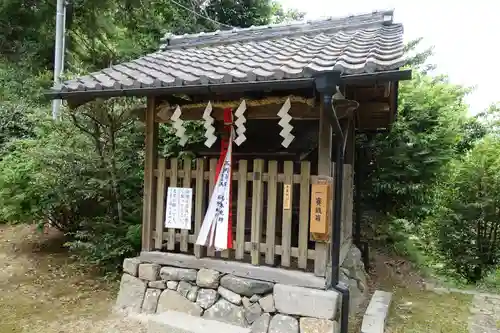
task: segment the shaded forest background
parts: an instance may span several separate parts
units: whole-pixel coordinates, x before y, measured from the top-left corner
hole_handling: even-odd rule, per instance
[[[143,124],[136,119],[132,110],[145,102],[140,99],[113,99],[88,103],[73,112],[65,111],[60,122],[50,120],[51,105],[42,92],[51,86],[54,46],[55,2],[47,0],[4,0],[0,6],[0,223],[33,223],[42,226],[47,221],[68,235],[67,248],[84,260],[110,270],[117,269],[123,257],[132,255],[140,249],[140,234],[143,164]],[[462,283],[481,284],[500,289],[500,108],[497,103],[486,110],[472,110],[478,116],[472,117],[464,100],[471,88],[450,83],[446,76],[433,76],[432,49],[418,49],[420,39],[407,44],[408,64],[414,71],[414,79],[400,84],[399,115],[390,133],[357,136],[357,145],[366,149],[364,178],[362,183],[364,238],[372,244],[407,256],[420,266],[435,274]],[[165,31],[179,34],[281,22],[303,18],[302,12],[284,10],[277,2],[266,0],[175,0],[71,0],[67,9],[65,76],[72,76],[98,69],[156,50]],[[160,152],[166,156],[183,154],[170,128],[166,125],[161,127]],[[201,140],[198,123],[189,123],[190,142]]]

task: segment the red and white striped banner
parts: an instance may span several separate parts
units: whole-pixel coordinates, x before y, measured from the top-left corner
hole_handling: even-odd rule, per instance
[[[216,181],[206,214],[203,221],[196,243],[198,245],[209,246],[221,251],[232,248],[232,189],[232,143],[234,139],[234,132],[232,126],[232,109],[227,107],[224,111],[224,118],[225,130],[227,137],[221,139],[221,152],[217,166],[216,173]]]

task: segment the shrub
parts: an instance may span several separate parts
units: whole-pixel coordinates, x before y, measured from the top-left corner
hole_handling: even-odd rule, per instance
[[[498,267],[490,272],[481,282],[479,286],[482,290],[483,289],[489,290],[493,292],[498,293],[500,292],[500,266],[498,266]]]
[[[399,218],[404,218],[415,224],[422,220],[432,212],[434,199],[433,188],[446,166],[455,156],[455,148],[461,137],[461,124],[465,116],[466,108],[462,101],[467,91],[465,88],[449,83],[447,79],[442,77],[433,78],[416,72],[414,79],[400,85],[399,95],[398,118],[388,133],[375,135],[369,141],[367,137],[359,136],[358,143],[369,151],[369,161],[363,162],[369,170],[367,181],[363,185],[365,192],[364,202],[370,202],[376,210],[389,213]]]
[[[70,117],[66,114],[62,121],[54,122],[48,118],[48,110],[43,114],[35,113],[29,116],[37,119],[33,137],[12,140],[8,145],[9,152],[0,162],[0,220],[15,223],[35,223],[40,224],[48,222],[69,236],[68,247],[73,250],[77,250],[80,257],[92,263],[114,267],[125,256],[131,255],[140,248],[140,226],[142,190],[142,162],[143,138],[140,124],[123,112],[128,106],[111,102],[90,104],[88,108]]]
[[[440,201],[442,207],[433,224],[436,249],[448,267],[469,282],[476,283],[489,273],[500,261],[500,138],[490,135],[477,144],[463,160],[456,161],[450,165],[449,177],[444,185]]]
[[[34,114],[29,117],[37,118],[39,122],[34,138],[16,139],[7,144],[9,151],[0,162],[0,216],[2,220],[12,222],[44,223],[48,222],[64,232],[68,233],[76,231],[81,220],[96,207],[95,203],[99,201],[99,193],[86,181],[95,171],[94,157],[87,143],[82,136],[74,132],[68,124],[64,122],[55,124],[41,114]]]

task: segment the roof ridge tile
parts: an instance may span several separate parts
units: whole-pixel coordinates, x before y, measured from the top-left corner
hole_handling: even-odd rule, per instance
[[[296,35],[301,35],[313,32],[333,30],[352,29],[371,26],[393,25],[393,14],[394,10],[390,10],[382,10],[359,14],[340,17],[331,17],[320,19],[294,22],[257,26],[253,26],[246,28],[236,28],[225,30],[218,30],[210,32],[203,32],[192,34],[177,35],[167,32],[161,40],[162,44],[159,50],[197,46],[211,45],[237,42],[243,40],[253,40],[270,39]]]

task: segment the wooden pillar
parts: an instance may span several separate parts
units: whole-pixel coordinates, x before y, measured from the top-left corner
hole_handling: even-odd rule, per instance
[[[344,164],[348,164],[352,166],[354,165],[355,151],[355,126],[354,119],[350,119],[351,123],[348,130],[347,135],[347,140],[345,153]]]
[[[352,241],[353,219],[353,173],[355,150],[355,140],[354,119],[344,121],[347,130],[346,133],[346,142],[343,169],[344,167],[344,178],[342,194],[343,195],[342,204],[341,244],[340,263],[341,265],[345,257],[349,248]]]
[[[145,153],[144,176],[144,190],[143,209],[142,232],[142,251],[151,251],[153,248],[153,233],[156,216],[156,210],[155,206],[156,202],[156,180],[154,171],[157,164],[158,156],[157,152],[158,138],[158,124],[155,120],[155,101],[154,97],[148,97],[145,119]]]
[[[326,114],[327,110],[325,110],[321,102],[320,111],[319,129],[318,152],[318,175],[332,177],[332,161],[331,157],[332,149],[332,129]],[[325,276],[328,264],[331,263],[330,258],[330,246],[329,242],[315,242],[315,253],[314,274],[317,276]],[[331,225],[330,227],[330,239],[331,237]]]

